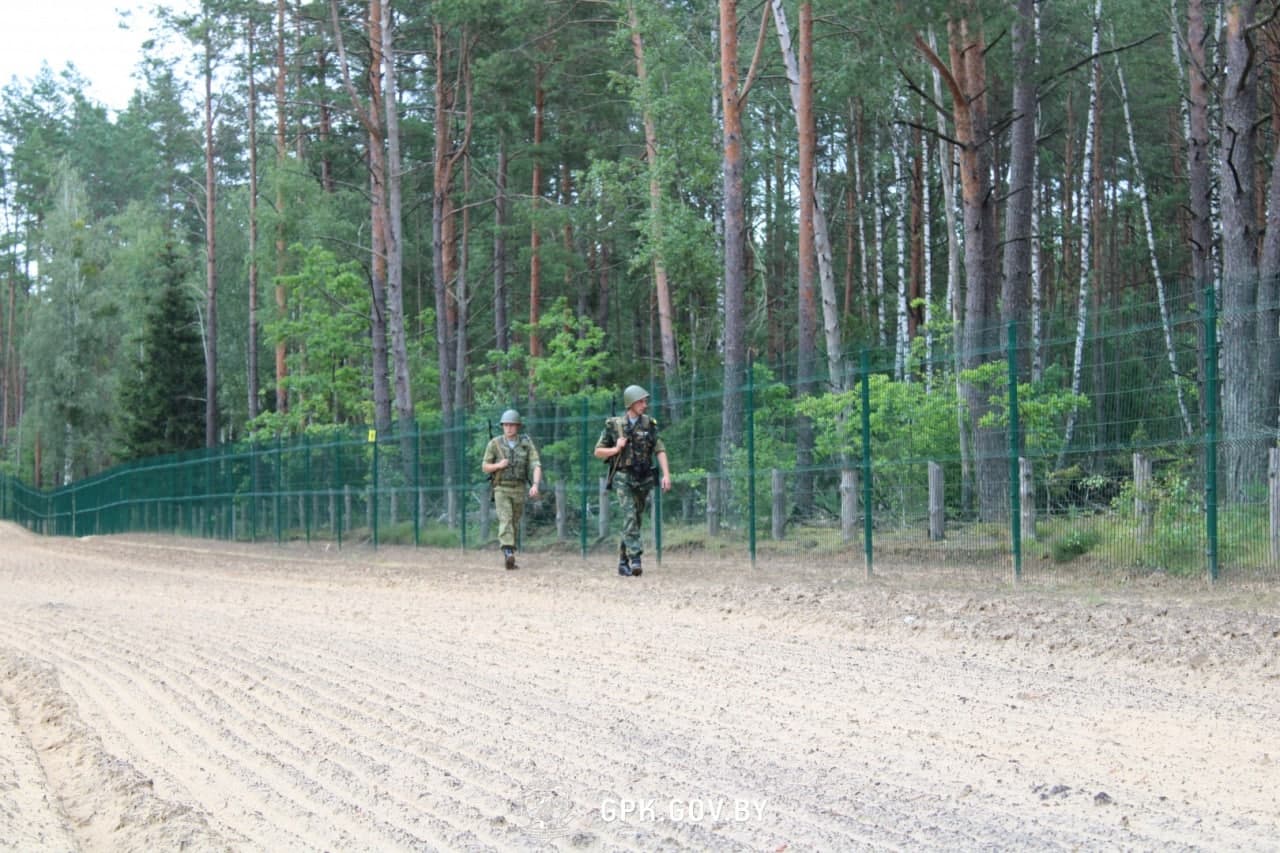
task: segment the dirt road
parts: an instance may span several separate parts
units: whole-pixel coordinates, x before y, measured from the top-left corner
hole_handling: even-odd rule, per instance
[[[520,571],[503,572],[493,554],[397,550],[330,552],[141,537],[52,541],[0,525],[0,851],[652,849],[1280,849],[1280,608],[1273,593],[1150,586],[1089,595],[960,586],[806,566],[759,569],[671,557],[638,579],[621,579],[599,562],[528,555]]]

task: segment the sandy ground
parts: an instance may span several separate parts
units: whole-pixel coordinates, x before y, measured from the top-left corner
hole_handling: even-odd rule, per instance
[[[399,550],[307,550],[146,537],[53,540],[0,524],[0,851],[652,849],[985,849],[1280,850],[1280,609],[1274,589],[1206,588],[1156,580],[1095,592],[951,581],[924,571],[876,576],[805,565],[758,568],[670,556],[639,579],[621,579],[601,560],[526,554],[519,572],[502,572],[494,554]]]

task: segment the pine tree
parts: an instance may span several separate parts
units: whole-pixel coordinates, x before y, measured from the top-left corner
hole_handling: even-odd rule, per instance
[[[159,291],[145,321],[132,381],[125,384],[120,395],[124,457],[132,459],[201,447],[204,442],[204,356],[194,304],[181,287],[186,271],[183,260],[173,243],[166,243],[158,265]]]

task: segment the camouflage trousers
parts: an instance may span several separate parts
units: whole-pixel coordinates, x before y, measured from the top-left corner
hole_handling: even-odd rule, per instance
[[[527,491],[521,486],[500,486],[494,488],[494,504],[496,516],[498,520],[498,532],[499,544],[504,547],[515,547],[518,528],[523,514],[524,504],[527,497]]]
[[[614,489],[622,516],[623,530],[621,542],[629,556],[640,556],[644,549],[641,533],[643,518],[648,506],[649,499],[653,484],[651,478],[642,483],[634,483],[623,471],[615,475]]]

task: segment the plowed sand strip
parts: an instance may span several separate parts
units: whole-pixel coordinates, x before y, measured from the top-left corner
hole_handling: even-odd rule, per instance
[[[196,804],[230,843],[244,850],[535,849],[545,846],[602,849],[1266,849],[1280,829],[1272,753],[1267,750],[1280,700],[1254,677],[1270,666],[1269,621],[1230,618],[1248,643],[1220,642],[1207,621],[1206,639],[1242,664],[1214,669],[1213,678],[1164,665],[1162,648],[1188,659],[1182,625],[1196,626],[1188,609],[1172,627],[1144,609],[1130,619],[1118,604],[1091,622],[1076,603],[1000,600],[1001,631],[950,620],[974,615],[966,600],[915,591],[834,594],[801,570],[771,590],[721,565],[665,567],[639,583],[552,565],[508,575],[474,554],[415,552],[416,564],[292,557],[280,549],[115,540],[12,542],[0,528],[0,645],[51,665],[103,744],[155,781],[165,799]],[[904,627],[903,609],[928,616],[928,630]],[[1037,639],[1064,619],[1080,631]],[[757,803],[761,811],[738,821],[734,809]]]
[[[0,691],[20,730],[33,747],[46,785],[45,797],[63,812],[75,845],[72,849],[97,850],[152,849],[180,849],[194,851],[230,851],[227,841],[212,829],[201,810],[155,796],[151,779],[142,775],[129,763],[106,752],[96,734],[82,723],[75,705],[60,687],[55,671],[39,661],[0,651]]]
[[[73,834],[46,782],[44,774],[34,750],[15,717],[14,710],[5,698],[0,704],[0,851],[19,853],[36,850],[52,853],[68,853],[77,849]],[[4,656],[0,654],[0,668],[5,668]],[[8,679],[6,672],[0,672],[0,678]]]

